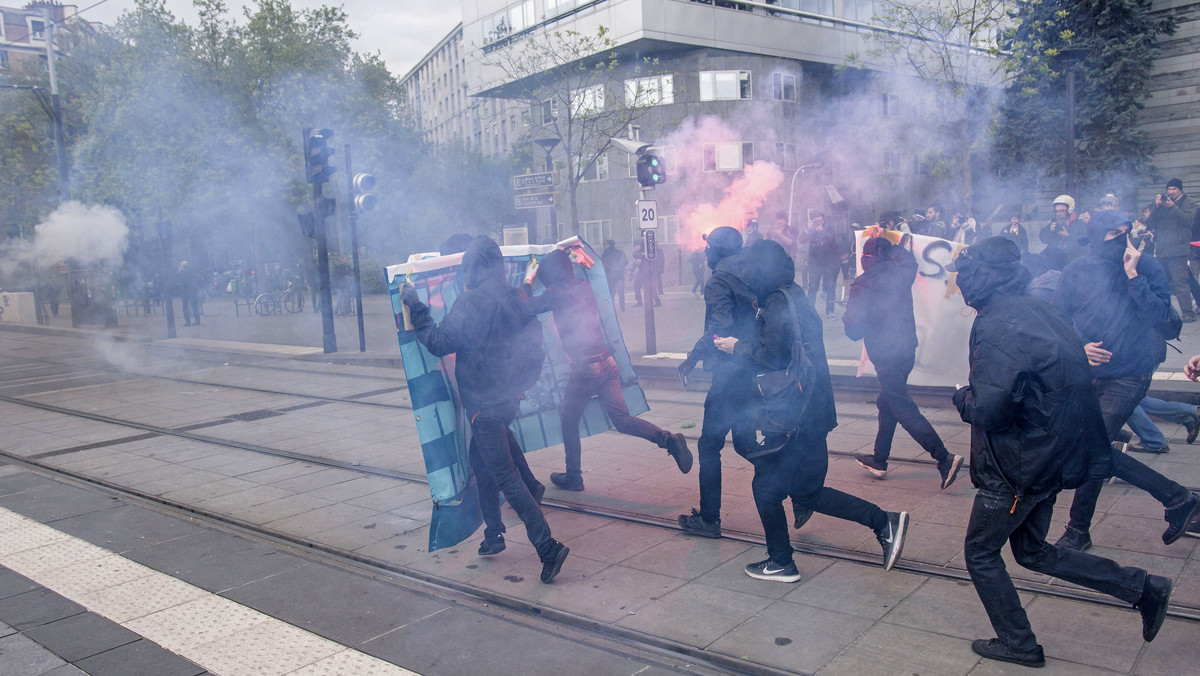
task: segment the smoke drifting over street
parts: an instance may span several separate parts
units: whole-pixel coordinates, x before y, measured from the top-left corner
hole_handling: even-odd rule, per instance
[[[18,266],[46,264],[65,260],[71,258],[86,266],[102,262],[119,262],[127,247],[129,230],[121,213],[114,208],[100,205],[93,206],[71,201],[63,204],[50,214],[45,221],[36,226],[32,242],[20,241],[9,246],[0,257],[3,274],[11,274]]]

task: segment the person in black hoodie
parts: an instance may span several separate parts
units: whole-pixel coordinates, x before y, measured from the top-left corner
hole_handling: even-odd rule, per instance
[[[1165,274],[1154,256],[1145,256],[1129,244],[1130,219],[1118,211],[1101,210],[1087,223],[1089,254],[1072,262],[1063,271],[1052,301],[1076,328],[1085,352],[1104,419],[1108,440],[1112,441],[1149,389],[1152,375],[1167,354],[1163,328],[1170,318],[1170,288]],[[1171,544],[1180,538],[1190,520],[1200,509],[1200,496],[1123,453],[1114,453],[1114,472],[1117,477],[1152,494],[1166,509],[1164,516],[1169,525],[1161,537],[1165,544]],[[1090,527],[1103,482],[1099,479],[1088,482],[1075,491],[1066,530],[1056,544],[1084,551],[1091,546]]]
[[[971,425],[971,479],[977,490],[963,547],[968,572],[998,637],[973,641],[972,650],[983,657],[1041,668],[1046,662],[1000,553],[1008,542],[1016,561],[1024,567],[1110,595],[1137,606],[1142,615],[1144,640],[1152,641],[1164,621],[1172,586],[1171,580],[1106,559],[1045,542],[1058,492],[1107,475],[1112,463],[1100,405],[1092,385],[1087,358],[1071,325],[1053,306],[1028,294],[1030,274],[1021,264],[1017,245],[1004,237],[992,237],[966,248],[953,263],[964,302],[978,312],[970,336],[970,383],[956,392],[953,399],[963,421]]]
[[[508,428],[518,412],[521,392],[514,391],[511,367],[514,351],[522,347],[514,342],[527,323],[536,320],[525,291],[507,285],[502,254],[496,242],[485,236],[477,236],[462,257],[461,270],[465,289],[438,325],[433,320],[428,306],[421,302],[413,286],[405,284],[400,295],[403,303],[409,307],[416,338],[435,356],[456,355],[455,376],[463,409],[471,427],[471,467],[476,471],[481,508],[489,525],[479,552],[485,556],[504,550],[503,524],[499,522],[499,492],[503,492],[505,498],[526,526],[527,534],[542,563],[541,582],[548,583],[558,574],[570,550],[554,539],[539,504],[517,466],[524,464],[522,452]]]
[[[761,309],[759,338],[742,340],[734,336],[713,339],[717,349],[753,364],[755,373],[786,370],[793,360],[794,323],[799,325],[806,361],[812,368],[801,422],[780,450],[753,455],[754,474],[752,489],[767,543],[768,559],[746,566],[746,575],[758,579],[795,583],[801,577],[794,563],[782,500],[790,496],[795,506],[855,522],[873,529],[883,549],[885,571],[891,569],[901,553],[909,521],[908,512],[887,513],[874,504],[824,485],[828,464],[827,435],[837,424],[833,390],[824,349],[822,321],[801,287],[794,283],[794,262],[777,242],[766,240],[752,245],[743,256],[749,285]],[[799,314],[794,320],[789,305]]]
[[[950,454],[934,428],[922,414],[907,389],[907,380],[915,364],[915,355],[918,344],[913,306],[912,289],[918,270],[916,259],[903,243],[912,239],[907,235],[899,247],[880,235],[866,240],[861,257],[864,273],[851,284],[843,320],[846,335],[853,340],[864,340],[867,353],[876,370],[880,388],[876,403],[878,410],[878,428],[873,454],[854,454],[856,462],[879,479],[885,476],[897,422],[936,460],[943,491],[955,481],[963,460],[962,456]]]
[[[570,255],[562,249],[556,249],[543,258],[537,268],[536,279],[546,288],[542,294],[532,298],[530,305],[535,314],[552,311],[562,345],[571,365],[562,405],[561,418],[566,472],[550,474],[551,482],[563,490],[582,491],[584,486],[581,474],[581,448],[579,425],[585,407],[592,397],[598,395],[604,409],[617,431],[654,442],[669,453],[682,473],[690,471],[693,459],[683,434],[672,434],[646,421],[628,414],[622,393],[620,372],[606,341],[599,319],[599,310],[591,286],[587,281],[575,277]]]
[[[755,446],[752,372],[744,357],[721,353],[714,345],[714,337],[734,337],[752,341],[757,340],[757,325],[753,294],[744,281],[747,272],[742,263],[742,235],[736,228],[721,226],[708,233],[705,255],[713,274],[704,286],[705,310],[704,332],[679,368],[680,376],[686,386],[687,377],[697,362],[703,361],[705,370],[712,370],[712,382],[704,403],[704,415],[698,444],[700,509],[678,517],[680,528],[691,534],[712,538],[720,538],[721,476],[720,454],[728,434],[732,431],[734,451],[745,457]]]

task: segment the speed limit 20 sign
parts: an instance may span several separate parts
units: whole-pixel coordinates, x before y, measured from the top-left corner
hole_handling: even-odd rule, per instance
[[[637,209],[640,228],[644,230],[649,229],[656,229],[658,224],[658,217],[656,200],[637,200]]]

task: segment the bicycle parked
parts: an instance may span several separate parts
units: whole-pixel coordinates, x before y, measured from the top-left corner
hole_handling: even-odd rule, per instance
[[[294,313],[302,311],[304,306],[304,296],[290,280],[284,289],[276,293],[262,293],[255,299],[255,310],[258,315],[265,316],[275,313],[281,314],[285,312]]]

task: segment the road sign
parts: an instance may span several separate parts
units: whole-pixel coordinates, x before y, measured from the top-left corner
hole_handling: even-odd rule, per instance
[[[519,194],[514,196],[514,204],[516,209],[526,209],[547,206],[554,206],[554,197],[553,193],[540,193],[536,194]]]
[[[637,207],[639,224],[642,229],[657,229],[658,217],[656,200],[637,200]]]
[[[553,186],[553,176],[552,172],[543,172],[512,176],[512,180],[514,189],[519,190],[534,188],[548,188]]]
[[[642,230],[645,253],[647,260],[653,260],[657,257],[655,231],[648,229]]]

